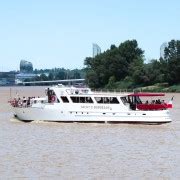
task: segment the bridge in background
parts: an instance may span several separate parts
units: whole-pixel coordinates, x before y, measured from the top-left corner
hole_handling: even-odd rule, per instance
[[[52,84],[50,85],[58,84],[62,84],[73,85],[80,84],[78,85],[83,84],[84,86],[85,79],[67,79],[63,80],[59,80],[45,81],[32,81],[19,83],[22,85],[47,85]]]

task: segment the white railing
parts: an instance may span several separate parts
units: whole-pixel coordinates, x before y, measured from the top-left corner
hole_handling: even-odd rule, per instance
[[[132,93],[135,91],[132,89],[115,89],[109,90],[111,89],[92,89],[92,92],[95,93],[107,93],[122,94],[128,93]]]

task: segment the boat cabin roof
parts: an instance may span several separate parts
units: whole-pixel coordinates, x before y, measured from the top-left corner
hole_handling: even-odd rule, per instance
[[[136,96],[143,97],[141,96],[146,97],[159,96],[165,96],[165,94],[163,93],[134,93],[132,94],[127,95],[130,96]]]

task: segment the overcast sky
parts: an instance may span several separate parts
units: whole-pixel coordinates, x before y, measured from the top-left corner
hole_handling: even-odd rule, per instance
[[[129,39],[136,39],[143,50],[145,50],[145,57],[148,61],[153,58],[159,58],[161,44],[172,39],[180,39],[180,0],[152,0],[148,1],[142,0],[85,0],[31,0],[27,1],[23,0],[0,0],[0,71],[18,70],[20,60],[24,59],[33,63],[34,68],[40,69],[45,68],[63,67],[71,69],[78,68],[82,68],[85,57],[92,56],[92,43],[97,43],[104,52],[112,44],[118,45],[122,42]]]

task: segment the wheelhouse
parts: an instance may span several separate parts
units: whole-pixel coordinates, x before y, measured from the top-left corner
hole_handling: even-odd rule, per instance
[[[159,98],[166,95],[163,93],[132,93],[134,94],[130,94],[126,97],[126,101],[130,104],[130,108],[133,110],[163,110],[169,108],[170,108],[169,104],[165,103],[165,101]]]

